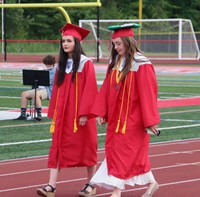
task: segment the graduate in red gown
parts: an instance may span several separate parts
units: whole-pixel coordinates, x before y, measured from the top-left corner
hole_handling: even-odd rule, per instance
[[[53,119],[50,130],[52,133],[52,143],[49,154],[48,165],[50,172],[49,184],[44,188],[36,189],[39,196],[55,197],[56,183],[59,171],[63,168],[76,167],[80,167],[87,166],[87,183],[79,193],[79,196],[90,196],[96,194],[96,189],[90,184],[90,180],[95,173],[97,160],[97,134],[96,119],[91,117],[90,113],[93,100],[96,96],[98,91],[94,66],[91,60],[85,56],[84,52],[81,46],[81,41],[89,34],[88,30],[72,24],[68,23],[59,31],[63,34],[62,35],[58,67],[55,76],[55,81],[53,89],[52,96],[49,107],[48,117]]]
[[[92,113],[99,117],[97,119],[100,125],[107,123],[105,149],[106,157],[102,164],[90,182],[114,191],[110,197],[121,197],[121,190],[124,189],[126,184],[133,186],[136,184],[141,185],[149,184],[147,190],[141,197],[147,197],[152,196],[154,192],[158,189],[158,185],[151,171],[149,162],[148,151],[150,136],[146,131],[147,128],[155,135],[159,134],[158,125],[160,122],[160,117],[157,105],[157,96],[158,90],[156,77],[153,65],[140,51],[134,38],[134,33],[132,29],[138,24],[128,24],[126,25],[109,27],[110,30],[114,30],[112,37],[112,45],[111,58],[105,79],[92,109]]]

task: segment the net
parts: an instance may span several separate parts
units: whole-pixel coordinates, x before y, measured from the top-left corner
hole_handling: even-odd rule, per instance
[[[198,45],[191,21],[187,19],[145,19],[141,20],[99,20],[99,39],[97,33],[98,27],[97,20],[80,20],[79,25],[92,31],[85,42],[84,40],[83,46],[85,50],[89,56],[94,58],[98,56],[102,59],[108,59],[110,54],[111,44],[111,32],[107,28],[112,25],[121,25],[127,23],[137,23],[141,24],[141,28],[137,29],[134,29],[135,37],[139,45],[141,50],[151,59],[155,59],[166,60],[168,59],[173,60],[194,60],[199,59],[200,55]]]

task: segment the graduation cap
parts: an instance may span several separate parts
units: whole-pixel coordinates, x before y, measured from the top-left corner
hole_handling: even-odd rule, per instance
[[[62,36],[66,36],[68,35],[73,36],[80,40],[80,41],[84,39],[90,32],[90,31],[81,27],[74,25],[70,23],[67,23],[59,30],[62,34]]]
[[[120,37],[129,36],[133,37],[134,36],[134,32],[133,32],[132,28],[139,28],[140,26],[140,24],[132,23],[128,23],[130,24],[117,25],[113,26],[109,26],[108,29],[109,30],[113,30],[114,32],[112,36],[112,40],[113,39]]]

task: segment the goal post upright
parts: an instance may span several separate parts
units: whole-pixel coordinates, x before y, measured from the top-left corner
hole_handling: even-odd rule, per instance
[[[181,53],[182,49],[182,21],[180,18],[179,23],[179,34],[178,39],[179,37],[178,48],[178,59],[181,59],[182,57]]]
[[[67,13],[63,8],[64,7],[96,7],[101,6],[101,4],[100,0],[95,1],[97,2],[92,2],[72,3],[18,3],[14,4],[8,3],[4,4],[0,4],[0,8],[56,8],[60,10],[63,14],[64,15],[67,22],[71,22],[69,17]]]
[[[194,37],[195,43],[197,50],[197,59],[200,59],[200,51],[199,47],[196,36],[195,36]],[[195,35],[195,34],[193,26],[191,20],[189,20],[189,21],[191,28],[192,31],[194,35]]]

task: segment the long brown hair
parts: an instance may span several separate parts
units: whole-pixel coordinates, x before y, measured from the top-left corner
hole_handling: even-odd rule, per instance
[[[135,59],[134,58],[135,53],[137,52],[141,52],[138,46],[136,41],[133,37],[127,36],[125,37],[121,37],[122,40],[125,46],[125,49],[126,51],[124,56],[126,61],[124,67],[122,71],[123,72],[121,80],[123,80],[126,76],[127,74],[130,70],[132,63]],[[109,73],[112,70],[116,63],[116,58],[118,54],[116,50],[115,49],[114,45],[112,42],[111,59],[111,63],[109,64],[108,71]]]
[[[58,69],[58,73],[57,82],[56,82],[59,87],[63,82],[65,77],[65,71],[67,62],[69,57],[68,58],[68,53],[65,52],[62,46],[62,38],[60,41],[60,50],[59,54]],[[74,37],[75,44],[74,49],[72,55],[73,64],[73,68],[72,81],[74,81],[77,71],[78,70],[81,57],[81,54],[85,55],[85,52],[84,52],[80,42],[77,38]]]

